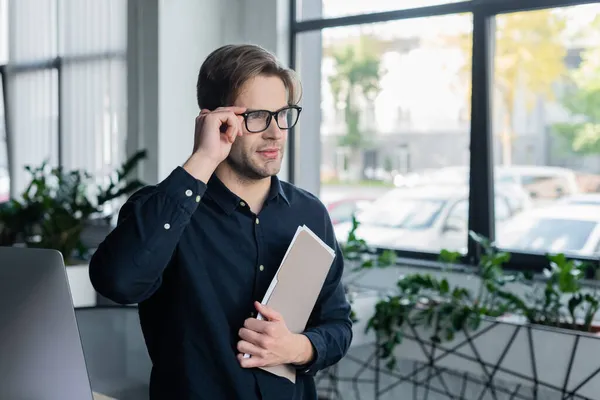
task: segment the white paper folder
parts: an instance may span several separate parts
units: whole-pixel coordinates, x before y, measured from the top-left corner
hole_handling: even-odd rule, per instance
[[[273,279],[262,301],[265,304],[281,314],[289,330],[294,333],[302,333],[305,329],[316,302],[335,257],[335,251],[325,243],[306,226],[300,226],[291,242],[278,270]],[[272,367],[266,367],[262,369],[295,382],[296,376],[295,366],[281,365]],[[257,319],[263,319],[262,315],[258,314]]]

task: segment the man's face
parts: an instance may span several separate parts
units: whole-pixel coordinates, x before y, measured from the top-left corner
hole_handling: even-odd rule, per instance
[[[255,180],[266,178],[277,174],[280,170],[287,137],[287,130],[281,130],[273,117],[268,128],[262,132],[254,133],[248,132],[245,122],[242,122],[243,136],[237,137],[232,146],[227,162],[237,174],[245,178]],[[244,84],[233,106],[247,107],[247,111],[260,110],[276,111],[287,106],[287,92],[283,82],[280,78],[272,76],[258,76]]]

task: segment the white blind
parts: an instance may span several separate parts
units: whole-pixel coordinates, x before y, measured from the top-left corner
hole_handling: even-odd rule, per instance
[[[0,65],[5,64],[8,59],[8,4],[7,0],[0,0]]]
[[[42,70],[17,74],[13,76],[8,95],[8,100],[11,106],[9,110],[12,114],[11,126],[12,150],[15,157],[16,170],[11,172],[16,184],[16,195],[20,194],[29,181],[29,175],[24,169],[25,165],[37,166],[46,161],[51,165],[57,165],[58,159],[58,83],[56,70]]]
[[[8,156],[6,143],[4,111],[4,98],[2,94],[2,82],[0,79],[0,202],[5,201],[7,196],[9,192],[8,169]]]
[[[24,62],[50,59],[56,57],[58,45],[57,42],[57,0],[8,0],[9,19],[8,24],[9,58],[9,62],[15,64]]]
[[[100,179],[122,162],[124,157],[126,118],[126,65],[123,59],[112,60],[105,60],[65,65],[62,72],[63,126],[63,165],[68,169],[83,168],[95,175]]]
[[[8,63],[14,67],[8,78],[8,98],[11,115],[11,134],[14,139],[10,150],[16,166],[13,176],[16,193],[20,193],[28,182],[24,166],[28,164],[38,165],[46,159],[54,166],[59,162],[59,141],[61,145],[62,165],[67,169],[84,169],[101,179],[124,161],[126,130],[126,86],[127,0],[0,0],[8,3]],[[50,65],[59,56],[61,64]]]
[[[126,51],[127,33],[127,0],[59,0],[61,20],[59,35],[60,39],[60,53],[65,56],[95,54],[114,52],[122,52]]]

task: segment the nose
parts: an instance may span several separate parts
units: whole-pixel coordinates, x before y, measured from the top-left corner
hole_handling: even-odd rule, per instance
[[[284,134],[283,130],[279,128],[278,124],[276,123],[275,119],[273,119],[270,124],[268,128],[263,132],[263,137],[264,139],[273,140],[279,140],[283,138]]]

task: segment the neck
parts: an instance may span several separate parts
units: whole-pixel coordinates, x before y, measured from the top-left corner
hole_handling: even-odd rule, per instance
[[[268,195],[271,184],[271,176],[260,180],[251,179],[244,177],[235,171],[225,162],[224,162],[219,165],[215,171],[216,175],[219,179],[228,189],[246,202],[250,207],[254,213],[258,214],[264,203]]]

